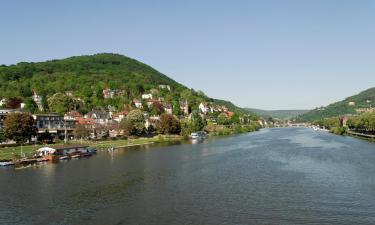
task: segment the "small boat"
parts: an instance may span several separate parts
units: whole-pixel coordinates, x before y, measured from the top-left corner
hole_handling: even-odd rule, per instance
[[[11,161],[1,161],[0,164],[0,166],[10,166],[15,165],[15,163]]]
[[[206,137],[207,137],[207,133],[204,131],[198,131],[200,132],[196,132],[192,133],[190,137],[193,139],[202,139]]]
[[[72,160],[74,158],[78,158],[82,156],[79,154],[75,154],[71,156]]]
[[[88,152],[84,152],[79,155],[82,157],[88,157],[93,155],[93,153]]]
[[[94,148],[89,147],[88,149],[87,147],[87,152],[94,154],[98,153],[96,152],[98,151]]]
[[[69,159],[69,156],[61,156],[60,155],[59,160],[65,160]]]

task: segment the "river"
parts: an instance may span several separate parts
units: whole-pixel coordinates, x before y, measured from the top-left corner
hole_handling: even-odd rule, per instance
[[[375,224],[375,143],[368,142],[348,137],[338,136],[305,128],[276,128],[235,136],[208,139],[200,143],[184,143],[167,146],[163,145],[139,147],[117,150],[112,154],[103,151],[92,157],[18,170],[11,168],[0,168],[0,224],[107,224],[111,225],[130,224],[144,225],[161,224],[190,224],[194,225],[223,224],[367,224]]]

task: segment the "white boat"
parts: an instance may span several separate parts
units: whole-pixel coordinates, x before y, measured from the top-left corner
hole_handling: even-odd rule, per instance
[[[15,165],[15,163],[11,161],[1,161],[0,164],[0,166],[8,166]]]
[[[59,157],[59,160],[65,160],[69,159],[69,156],[63,156]]]
[[[71,158],[78,158],[82,156],[79,154],[74,154],[76,155],[72,155]]]
[[[206,137],[207,135],[208,134],[204,131],[198,131],[200,132],[195,132],[190,135],[191,138],[194,139],[202,139]]]

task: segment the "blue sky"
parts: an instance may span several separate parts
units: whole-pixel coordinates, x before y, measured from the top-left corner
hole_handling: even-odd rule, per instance
[[[375,1],[318,0],[302,1],[272,0],[252,1],[202,1],[161,1],[116,1],[112,0],[100,1],[70,1],[38,0],[34,1],[0,0],[0,64],[12,64],[21,61],[41,61],[79,55],[106,52],[120,53],[139,60],[154,67],[177,81],[195,89],[204,91],[208,96],[230,100],[241,107],[253,107],[267,109],[306,109],[328,104],[359,92],[375,85]]]

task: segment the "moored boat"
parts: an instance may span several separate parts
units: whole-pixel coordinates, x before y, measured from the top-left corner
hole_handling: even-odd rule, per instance
[[[198,131],[200,132],[196,132],[192,133],[190,137],[193,139],[202,139],[206,137],[207,137],[207,133],[204,131]]]
[[[0,161],[0,166],[11,166],[16,164],[12,161]]]

